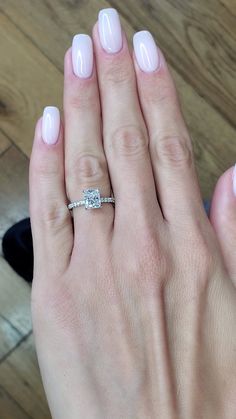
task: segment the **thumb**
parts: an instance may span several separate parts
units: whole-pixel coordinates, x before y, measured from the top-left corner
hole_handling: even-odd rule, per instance
[[[235,286],[236,284],[236,165],[235,168],[231,168],[228,170],[221,176],[216,185],[212,201],[210,213],[210,221],[217,235],[223,255],[229,274],[234,281]]]

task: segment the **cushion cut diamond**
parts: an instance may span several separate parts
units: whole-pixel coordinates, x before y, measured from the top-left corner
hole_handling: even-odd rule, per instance
[[[85,207],[86,209],[93,208],[100,208],[101,206],[101,202],[100,193],[98,189],[86,189],[83,191],[84,195]]]

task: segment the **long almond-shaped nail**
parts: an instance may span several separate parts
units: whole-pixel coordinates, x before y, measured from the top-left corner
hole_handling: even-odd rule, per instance
[[[83,34],[78,34],[74,36],[72,44],[72,58],[73,70],[75,75],[81,78],[88,78],[91,76],[93,69],[93,46],[92,41],[89,35]]]
[[[101,44],[104,50],[109,53],[117,53],[122,47],[122,33],[120,21],[118,13],[115,9],[111,8],[102,9],[99,13],[98,18],[98,22],[99,36]]]
[[[233,190],[235,197],[236,195],[236,164],[233,171]]]
[[[49,107],[45,107],[43,114],[42,125],[42,135],[43,141],[47,144],[51,145],[56,143],[58,139],[60,128],[60,113],[58,108],[53,106],[47,106]]]
[[[140,31],[135,34],[133,38],[133,42],[136,59],[141,70],[148,73],[157,70],[160,64],[160,60],[156,44],[150,32],[148,31]]]

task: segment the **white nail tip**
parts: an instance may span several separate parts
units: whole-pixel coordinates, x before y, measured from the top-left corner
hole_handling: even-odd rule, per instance
[[[72,44],[72,60],[73,70],[75,75],[81,78],[88,78],[91,76],[93,69],[93,44],[91,39],[89,35],[85,34],[78,34],[74,36]]]
[[[153,37],[150,32],[144,30],[136,33],[133,38],[133,42],[136,59],[141,70],[148,73],[157,70],[160,64],[160,59],[157,47]]]
[[[119,15],[116,9],[111,8],[107,8],[101,10],[98,15],[98,24],[99,36],[101,44],[104,50],[109,53],[117,53],[122,47],[122,33]]]
[[[42,123],[42,135],[43,141],[47,144],[51,145],[56,143],[58,139],[60,128],[60,113],[58,108],[53,106],[47,106],[49,107],[45,107],[43,114]]]

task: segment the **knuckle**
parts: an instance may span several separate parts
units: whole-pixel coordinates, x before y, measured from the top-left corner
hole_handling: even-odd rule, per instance
[[[147,152],[148,148],[148,142],[147,137],[140,127],[132,126],[124,126],[117,129],[111,136],[109,143],[110,147],[114,150],[115,154],[119,153],[118,154],[125,157],[135,157],[133,158],[141,157]]]
[[[207,242],[207,241],[202,234],[195,238],[194,243],[194,248],[195,250],[193,258],[194,258],[194,264],[196,268],[196,271],[200,273],[199,277],[201,283],[201,279],[205,279],[208,277],[214,266],[214,261],[213,254]]]
[[[41,222],[42,226],[50,229],[54,231],[58,231],[63,228],[68,222],[70,218],[70,215],[66,205],[67,204],[63,205],[56,200],[55,201],[51,199],[50,205],[42,206],[38,206],[30,209],[31,215],[33,215],[37,220]]]
[[[192,165],[192,150],[190,145],[188,139],[178,135],[172,135],[166,134],[168,135],[159,134],[153,141],[155,148],[155,152],[157,159],[165,164],[170,164],[178,167],[184,166],[184,167]]]
[[[153,273],[154,271],[156,275],[154,275],[158,280],[159,281],[165,278],[166,277],[167,267],[168,266],[167,262],[167,258],[160,245],[157,238],[154,238],[152,234],[146,234],[144,244],[142,248],[143,252],[143,257],[146,263],[144,266],[149,264]]]
[[[69,106],[70,110],[73,109],[77,110],[81,110],[85,111],[88,110],[91,112],[98,112],[99,108],[98,104],[96,100],[92,100],[89,96],[85,94],[86,95],[81,94],[80,96],[71,96],[70,100],[69,101]]]
[[[163,245],[153,228],[151,226],[143,229],[142,228],[140,232],[142,239],[140,242],[140,247],[138,244],[135,249],[136,270],[137,276],[140,280],[144,287],[150,290],[155,289],[163,284],[169,276],[170,266],[169,254],[163,250]]]
[[[67,169],[66,178],[71,180],[73,182],[79,178],[80,182],[84,182],[93,184],[94,182],[98,182],[103,180],[107,172],[107,165],[106,161],[105,156],[100,156],[92,154],[85,153],[79,155],[74,161]]]
[[[99,102],[97,99],[97,92],[96,92],[91,88],[85,84],[80,84],[79,89],[78,91],[78,88],[71,89],[65,102],[65,114],[68,109],[68,113],[69,112],[74,109],[77,110],[81,110],[85,111],[87,110],[95,112],[99,112]]]
[[[163,105],[171,103],[172,105],[178,103],[178,99],[177,97],[176,90],[173,84],[171,83],[164,82],[163,80],[159,80],[159,82],[155,83],[150,83],[145,90],[145,100],[148,104],[157,106],[156,105],[158,104]]]
[[[135,79],[134,78],[134,74],[133,74],[131,66],[127,65],[127,63],[122,63],[118,60],[115,58],[109,65],[105,71],[104,78],[104,80],[103,78],[104,84],[110,83],[108,84],[117,85],[130,85],[130,82]]]
[[[45,158],[41,158],[39,159],[35,158],[32,160],[31,158],[30,167],[30,175],[35,178],[36,182],[40,181],[44,181],[51,178],[52,177],[58,177],[59,174],[60,176],[60,171],[61,169],[57,159],[53,159],[53,158],[49,159]]]
[[[182,250],[183,257],[188,261],[187,269],[191,271],[193,276],[196,277],[196,286],[201,288],[201,285],[205,286],[206,282],[211,278],[215,268],[216,262],[209,239],[206,233],[202,231],[200,226],[197,225],[192,227],[191,232],[189,233],[187,242],[189,247],[184,246]]]

